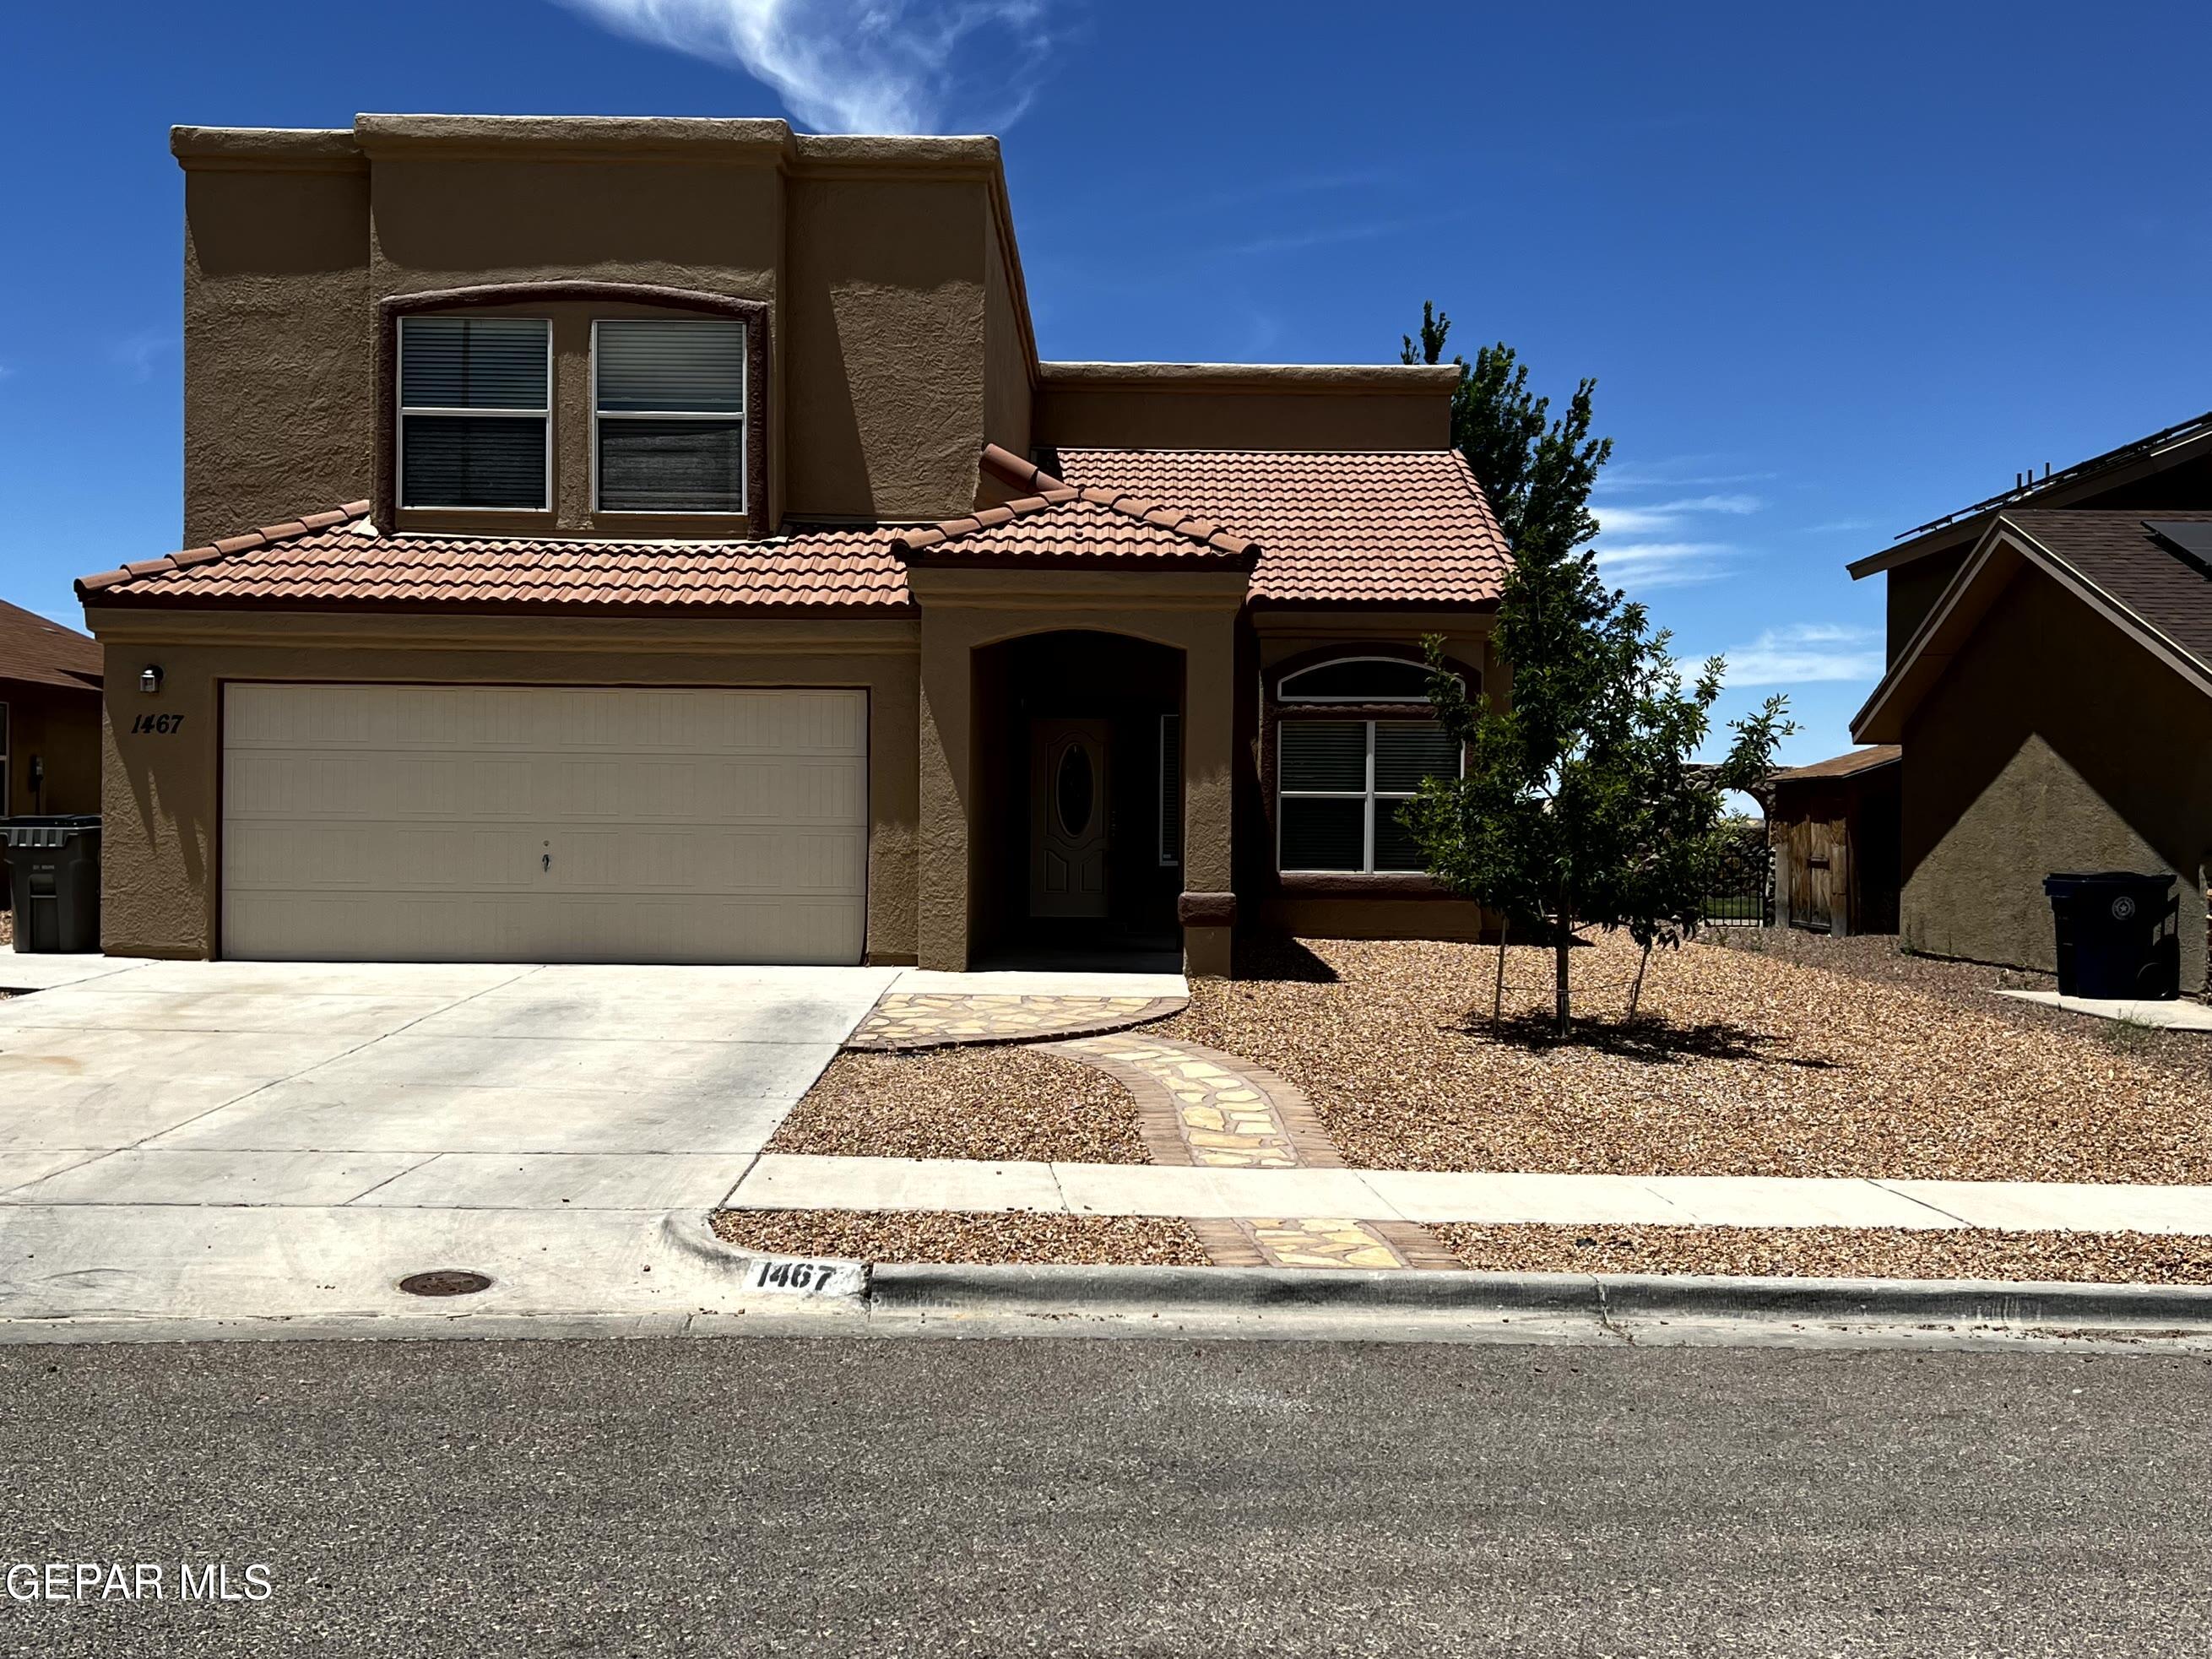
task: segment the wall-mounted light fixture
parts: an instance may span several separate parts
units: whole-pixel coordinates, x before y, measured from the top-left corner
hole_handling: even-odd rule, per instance
[[[142,693],[151,696],[159,694],[162,683],[163,672],[158,665],[149,665],[142,670],[138,682]]]

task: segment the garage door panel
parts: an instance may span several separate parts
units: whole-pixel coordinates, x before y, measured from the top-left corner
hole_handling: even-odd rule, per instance
[[[279,958],[839,963],[859,961],[864,947],[866,841],[866,696],[860,692],[332,685],[230,687],[225,714],[224,951],[231,956]]]
[[[227,947],[234,958],[268,960],[423,960],[422,940],[434,937],[446,944],[436,961],[717,963],[730,963],[729,941],[735,937],[752,940],[756,952],[742,960],[804,965],[843,965],[858,961],[865,945],[860,915],[844,900],[719,898],[704,903],[688,898],[576,896],[550,907],[532,897],[479,897],[458,905],[451,896],[315,894],[300,896],[249,896],[226,909]],[[313,938],[352,941],[352,954],[335,958],[320,946],[301,947],[304,930]]]

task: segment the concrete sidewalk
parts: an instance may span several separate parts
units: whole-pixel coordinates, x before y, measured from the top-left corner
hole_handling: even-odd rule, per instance
[[[758,1158],[727,1200],[730,1207],[975,1212],[1021,1209],[1061,1213],[1238,1219],[1316,1215],[1427,1223],[1615,1224],[1948,1229],[2212,1234],[2212,1188],[1940,1181],[1398,1171],[1364,1170],[1244,1170],[1136,1165],[811,1157],[770,1154]]]

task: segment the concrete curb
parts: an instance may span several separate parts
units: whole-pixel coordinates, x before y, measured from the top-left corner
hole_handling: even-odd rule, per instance
[[[2009,1327],[2202,1328],[2212,1331],[2212,1288],[2021,1282],[1352,1271],[1313,1269],[889,1265],[874,1267],[867,1296],[871,1312],[896,1314],[1142,1316],[1316,1314],[1384,1319],[1579,1316],[1605,1326],[1678,1320],[1905,1325],[1935,1323]]]

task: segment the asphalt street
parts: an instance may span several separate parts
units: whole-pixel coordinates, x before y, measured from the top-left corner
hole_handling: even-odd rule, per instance
[[[38,1655],[878,1654],[2193,1655],[2212,1643],[2212,1360],[2152,1356],[1107,1341],[753,1340],[235,1344],[0,1349],[0,1649]],[[164,1596],[115,1595],[115,1565],[161,1569]],[[181,1563],[201,1593],[216,1565],[234,1599],[179,1601]]]

